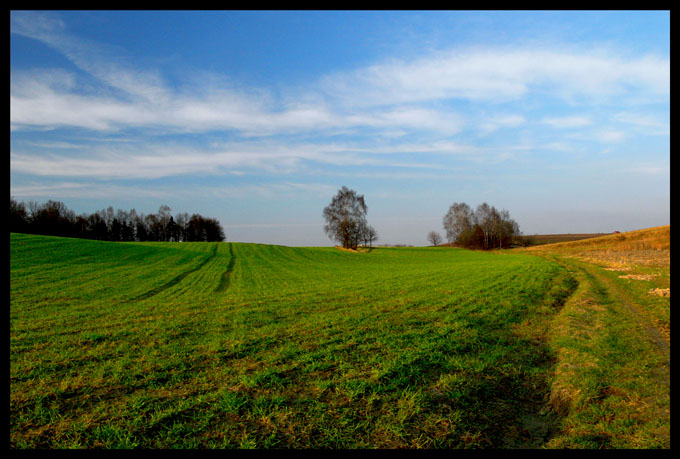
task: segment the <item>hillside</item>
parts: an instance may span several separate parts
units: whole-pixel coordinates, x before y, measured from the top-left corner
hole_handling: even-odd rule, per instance
[[[577,241],[566,242],[515,250],[524,253],[532,253],[565,266],[578,282],[578,286],[553,322],[548,335],[556,359],[550,394],[551,409],[563,413],[561,433],[553,437],[545,446],[559,448],[589,448],[602,447],[625,448],[670,447],[670,225]]]
[[[375,248],[359,253],[327,247],[293,247],[240,243],[109,242],[20,234],[10,234],[10,447],[17,448],[668,448],[670,444],[669,365],[670,298],[651,292],[670,288],[670,227],[664,227],[579,241],[494,252],[431,248]]]
[[[543,334],[547,319],[573,288],[564,268],[527,254],[497,254],[432,248],[377,248],[362,254],[328,248],[302,248],[240,243],[120,243],[14,234],[10,237],[10,446],[28,448],[169,448],[293,447],[298,448],[432,448],[497,447],[541,444],[556,419],[538,429],[524,427],[524,416],[537,417],[547,386],[546,346],[535,336]]]
[[[527,248],[528,252],[547,252],[576,257],[611,269],[620,268],[624,271],[630,271],[642,267],[649,267],[670,268],[670,225],[590,238],[583,240],[557,243]]]
[[[662,251],[670,249],[670,225],[667,225],[620,233],[610,234],[603,234],[581,235],[581,237],[572,241],[557,241],[548,249],[568,249],[587,248],[587,250],[598,251],[614,249],[631,251],[646,250],[653,250]],[[546,235],[541,237],[548,239],[549,235]],[[577,235],[569,235],[576,237]],[[536,248],[540,250],[543,248]]]

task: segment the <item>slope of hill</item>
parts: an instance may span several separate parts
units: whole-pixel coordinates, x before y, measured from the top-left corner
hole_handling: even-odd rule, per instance
[[[559,431],[545,446],[560,448],[668,448],[670,444],[670,225],[582,240],[547,245],[517,250],[526,253],[533,253],[563,265],[578,280],[578,287],[555,319],[548,335],[556,360],[551,386],[550,402],[553,409],[563,413]]]
[[[568,235],[580,238],[572,241],[556,241],[549,247],[542,247],[530,248],[530,250],[558,250],[563,251],[572,250],[605,251],[609,250],[632,251],[643,251],[654,250],[659,252],[670,250],[670,225],[662,226],[614,234]],[[547,239],[554,236],[566,236],[564,235],[546,235],[542,237]]]
[[[310,248],[238,243],[118,243],[18,234],[10,234],[10,444],[12,448],[170,448],[284,447],[307,448],[528,448],[669,448],[669,297],[651,294],[650,290],[670,288],[670,227],[665,227],[581,241],[496,252],[430,248],[376,248],[361,254],[327,247]]]
[[[551,424],[543,422],[540,437],[522,426],[525,413],[538,417],[549,368],[543,334],[548,320],[574,286],[564,268],[528,254],[504,254],[430,248],[377,248],[362,254],[330,248],[306,248],[237,243],[119,243],[14,234],[10,236],[10,444],[12,448],[184,448],[273,447],[320,448],[455,448],[542,444]]]

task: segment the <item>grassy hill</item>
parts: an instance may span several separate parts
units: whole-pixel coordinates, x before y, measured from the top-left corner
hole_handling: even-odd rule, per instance
[[[118,243],[15,234],[10,238],[10,441],[12,447],[482,447],[535,441],[517,427],[518,417],[532,408],[546,390],[546,347],[535,335],[572,287],[563,267],[525,254],[502,256],[454,249],[418,248],[377,248],[365,254],[327,248],[301,248],[239,243]]]
[[[563,414],[559,432],[545,446],[563,448],[668,448],[670,444],[670,225],[582,240],[522,249],[523,253],[534,253],[565,266],[578,282],[578,286],[555,319],[548,333],[550,345],[556,358],[554,374],[551,380],[550,406]]]
[[[331,448],[668,447],[670,441],[665,349],[650,330],[663,330],[670,298],[648,293],[651,288],[667,288],[671,272],[663,263],[664,243],[625,233],[615,246],[592,238],[587,246],[548,246],[491,253],[450,248],[376,248],[363,252],[239,243],[119,243],[19,234],[10,234],[10,447],[15,448],[236,448],[259,447]],[[611,266],[594,262],[616,255],[617,269],[641,250],[659,251],[653,264],[630,264],[627,271],[610,271]],[[625,274],[650,275],[649,281],[617,277]]]

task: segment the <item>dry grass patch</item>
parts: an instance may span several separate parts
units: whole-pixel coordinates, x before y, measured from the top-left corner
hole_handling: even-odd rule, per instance
[[[670,299],[670,288],[660,289],[662,288],[654,288],[649,290],[649,293],[653,295],[665,297],[669,297]]]
[[[648,281],[653,279],[657,276],[653,275],[647,274],[627,274],[629,275],[624,275],[618,276],[619,278],[626,279],[643,280]]]
[[[670,265],[670,225],[663,226],[598,237],[582,240],[544,245],[522,249],[530,251],[559,253],[564,256],[572,256],[604,267],[611,270],[630,271],[635,265],[650,267],[656,266],[663,267]]]

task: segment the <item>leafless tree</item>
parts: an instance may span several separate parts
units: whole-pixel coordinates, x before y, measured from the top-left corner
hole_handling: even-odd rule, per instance
[[[367,237],[369,245],[371,248],[374,241],[378,240],[378,236],[377,232],[372,226],[368,226],[367,229]]]
[[[351,248],[356,249],[360,241],[363,230],[366,226],[366,219],[367,207],[363,195],[358,195],[355,191],[343,186],[332,199],[331,203],[323,209],[323,215],[326,221],[324,229],[329,238],[338,241],[345,248]]]
[[[442,239],[441,235],[435,231],[431,231],[427,236],[427,240],[433,245],[431,246],[437,246],[441,243]]]
[[[499,211],[485,202],[477,206],[476,210],[472,211],[466,203],[454,203],[450,208],[443,221],[449,241],[454,242],[461,246],[485,249],[504,248],[508,247],[512,244],[515,237],[521,234],[518,225],[511,217],[507,210]]]
[[[443,226],[446,231],[446,235],[449,242],[454,242],[458,239],[460,235],[471,230],[476,223],[474,213],[470,207],[465,202],[461,203],[453,203],[446,214],[443,219]]]
[[[179,240],[184,242],[188,239],[186,234],[188,226],[189,218],[189,214],[185,212],[183,213],[178,213],[176,216],[175,221],[177,225],[178,229],[178,234]]]
[[[170,213],[171,209],[168,205],[160,205],[157,218],[158,218],[161,241],[170,241],[170,222],[172,218]]]
[[[485,249],[491,248],[492,244],[494,221],[497,217],[495,214],[495,209],[493,209],[485,202],[479,205],[478,205],[475,213],[477,222],[482,231],[484,240],[483,245]]]

